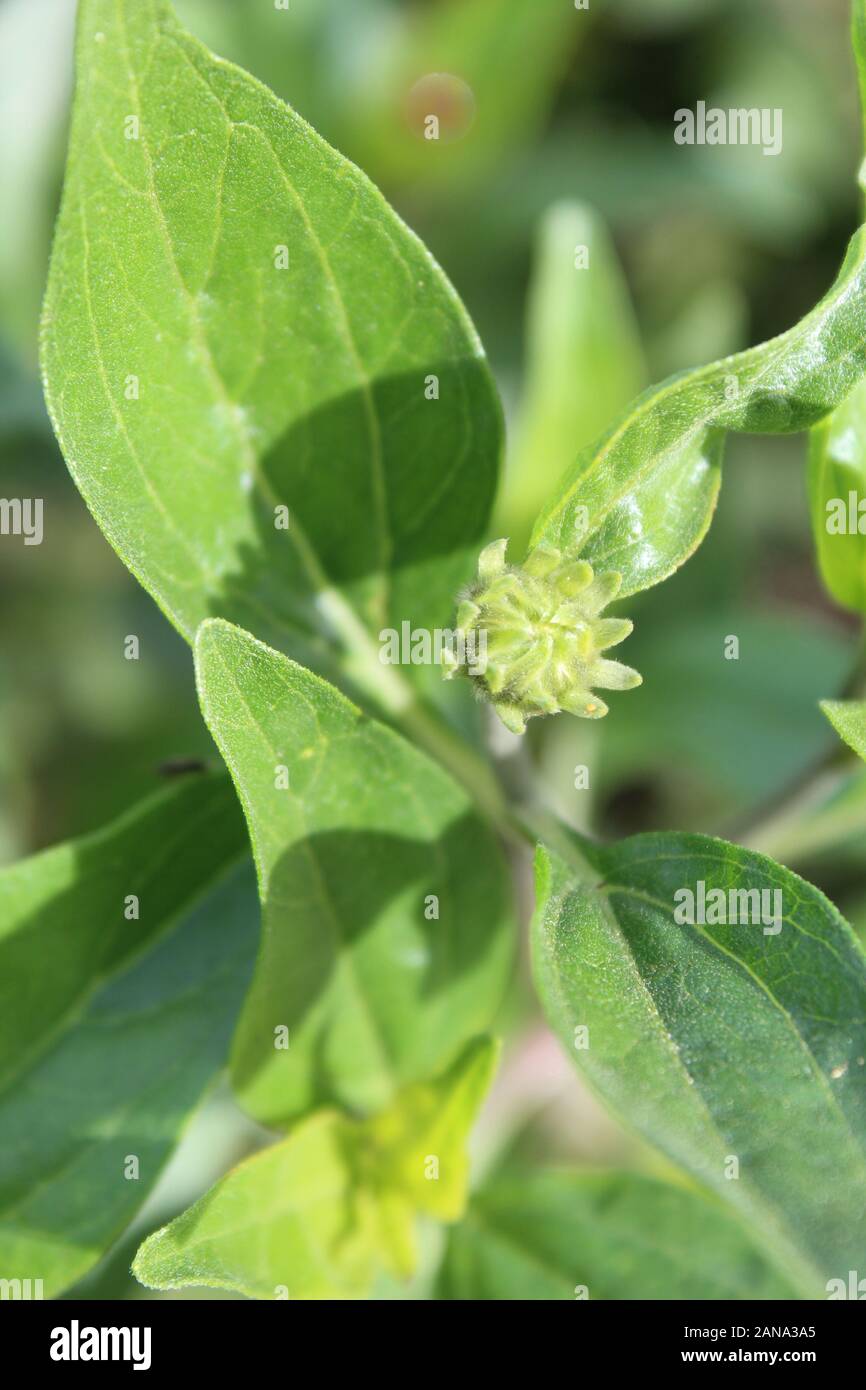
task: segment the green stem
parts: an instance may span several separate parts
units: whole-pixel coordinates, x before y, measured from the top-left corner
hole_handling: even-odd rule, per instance
[[[786,863],[791,863],[817,853],[832,849],[844,841],[866,832],[866,803],[854,808],[846,802],[835,809],[822,810],[835,793],[841,792],[856,770],[850,765],[835,770],[827,769],[813,780],[784,810],[758,824],[741,842],[744,846]]]
[[[827,843],[827,836],[817,824],[809,825],[809,816],[843,785],[850,770],[831,769],[826,766],[816,771],[794,792],[789,788],[783,805],[762,817],[737,838],[742,846],[781,860],[793,859]]]
[[[395,720],[408,736],[417,742],[452,774],[468,792],[479,809],[508,841],[513,841],[519,832],[498,780],[490,764],[473,749],[471,745],[417,699],[413,694],[413,699],[394,715]]]

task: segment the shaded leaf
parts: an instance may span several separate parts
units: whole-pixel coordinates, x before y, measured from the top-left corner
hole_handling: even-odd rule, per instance
[[[335,1103],[362,1112],[382,1108],[406,1083],[427,1078],[453,1061],[467,1041],[487,1027],[504,989],[512,953],[508,888],[502,857],[492,834],[451,779],[395,733],[367,718],[328,684],[224,621],[214,620],[202,626],[195,646],[202,711],[233,776],[249,822],[264,908],[263,942],[255,979],[239,1028],[233,1058],[233,1084],[247,1109],[266,1124],[284,1124],[318,1106]]]
[[[50,1045],[57,1030],[68,1024],[83,1008],[95,985],[127,965],[210,886],[223,867],[241,857],[245,844],[243,824],[228,777],[197,776],[152,797],[103,830],[48,850],[0,872],[0,1086],[12,1083],[20,1070]],[[124,916],[128,897],[137,898],[138,920]]]
[[[258,918],[252,873],[245,867],[225,873],[245,852],[244,828],[228,778],[201,777],[158,796],[97,835],[47,851],[0,874],[0,1266],[0,1277],[43,1279],[45,1297],[55,1296],[90,1268],[129,1222],[150,1190],[205,1089],[223,1063],[255,952]],[[124,899],[129,892],[139,897],[140,919],[124,919]]]
[[[584,847],[581,868],[540,850],[538,865],[539,908],[533,932],[536,981],[550,1022],[587,1078],[617,1112],[737,1210],[769,1253],[806,1296],[819,1296],[825,1281],[863,1264],[866,1246],[866,959],[848,924],[818,890],[764,856],[704,836],[650,834],[604,849]],[[723,890],[731,924],[713,924],[713,908],[700,912],[700,885]],[[729,892],[766,891],[765,915],[755,923],[743,919],[756,905],[727,898]]]

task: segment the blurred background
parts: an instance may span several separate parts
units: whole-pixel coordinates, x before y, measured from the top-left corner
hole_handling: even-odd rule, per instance
[[[373,179],[439,259],[473,315],[500,385],[510,428],[506,476],[493,533],[525,543],[536,511],[578,449],[646,384],[761,341],[793,324],[828,288],[859,218],[860,119],[845,0],[592,0],[587,11],[566,0],[292,0],[287,12],[267,0],[175,0],[182,20],[212,47],[262,78]],[[534,784],[551,809],[578,827],[613,836],[654,828],[704,829],[766,849],[822,885],[862,931],[866,918],[866,778],[847,760],[816,702],[844,691],[862,659],[859,624],[825,596],[815,570],[806,493],[806,439],[730,439],[719,511],[706,544],[675,578],[624,606],[637,627],[621,654],[645,676],[641,689],[612,699],[612,715],[599,725],[568,719],[537,721],[521,746],[498,739],[505,774],[518,788]],[[196,707],[188,649],[108,547],[68,477],[42,406],[37,367],[38,316],[60,187],[71,89],[74,0],[0,0],[0,495],[45,498],[45,544],[26,548],[17,537],[0,542],[0,864],[103,824],[155,784],[164,759],[213,755]],[[518,1145],[529,1152],[604,1160],[635,1149],[587,1100],[537,1020],[528,990],[519,985],[508,1007],[518,1035],[491,1106],[490,1135],[519,1132]],[[783,108],[784,150],[774,159],[751,147],[676,147],[672,113],[697,104]],[[218,1171],[250,1137],[219,1099],[204,1118],[192,1197],[202,1191],[201,1151]],[[91,1287],[116,1287],[126,1260],[122,1250]],[[589,245],[592,274],[574,274],[574,245]],[[183,1152],[169,1182],[173,1209],[185,1182]],[[123,636],[139,634],[142,660],[122,660]],[[739,636],[740,661],[723,660],[726,635]],[[440,140],[424,139],[424,117],[439,115]]]

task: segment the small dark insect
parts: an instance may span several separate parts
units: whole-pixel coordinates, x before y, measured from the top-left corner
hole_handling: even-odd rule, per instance
[[[167,760],[160,764],[157,769],[158,775],[168,778],[182,776],[195,773],[202,773],[207,770],[205,762],[196,758],[177,758]]]

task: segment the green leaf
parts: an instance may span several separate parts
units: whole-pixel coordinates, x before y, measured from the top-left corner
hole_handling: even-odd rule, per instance
[[[496,1049],[488,1039],[474,1041],[448,1075],[426,1086],[409,1089],[387,1113],[363,1124],[326,1112],[309,1117],[288,1137],[238,1166],[190,1209],[144,1241],[133,1264],[134,1275],[149,1288],[172,1289],[198,1285],[235,1290],[257,1299],[292,1298],[308,1299],[360,1297],[369,1291],[378,1270],[386,1266],[407,1277],[414,1263],[412,1228],[416,1213],[427,1212],[442,1220],[456,1220],[464,1210],[466,1182],[465,1140],[495,1065]]]
[[[404,1192],[415,1209],[443,1222],[457,1221],[464,1209],[469,1178],[469,1159],[464,1145],[492,1082],[499,1055],[499,1044],[487,1036],[473,1039],[448,1071],[432,1080],[416,1084],[399,1093],[397,1104],[366,1122],[366,1128],[380,1155],[378,1173],[383,1187]],[[428,1162],[428,1155],[439,1160],[435,1178]]]
[[[764,819],[749,837],[750,846],[787,864],[807,867],[811,878],[822,878],[827,872],[835,877],[842,871],[856,882],[862,882],[866,865],[866,769],[857,767],[854,771],[830,769],[814,783],[808,794],[785,804],[776,815]]]
[[[820,573],[828,592],[842,605],[860,613],[866,613],[866,452],[863,441],[866,430],[866,384],[861,384],[827,420],[811,432],[809,458],[809,488],[812,525]]]
[[[46,1298],[61,1292],[91,1267],[134,1216],[155,1181],[206,1087],[223,1064],[255,951],[258,915],[252,875],[246,866],[226,873],[245,853],[244,828],[229,779],[202,776],[160,794],[96,835],[46,851],[0,875],[0,1277],[42,1279]],[[126,920],[124,902],[131,893],[139,897],[140,917]],[[127,1169],[132,1156],[139,1162],[137,1178]]]
[[[371,634],[405,620],[418,628],[447,624],[455,589],[468,574],[492,499],[501,445],[500,406],[475,332],[443,272],[361,172],[328,147],[305,122],[250,76],[212,55],[180,27],[165,0],[81,0],[77,47],[78,80],[64,195],[55,241],[43,323],[42,357],[47,403],[70,470],[98,522],[122,558],[188,639],[209,614],[230,617],[324,666],[338,646],[371,657]],[[385,685],[373,644],[374,688]]]
[[[510,538],[512,550],[527,543],[530,526],[577,452],[592,441],[627,404],[645,382],[646,372],[634,314],[616,254],[602,220],[589,208],[570,202],[553,205],[540,225],[527,326],[527,379],[516,436],[515,454],[506,477],[506,486],[497,531]],[[586,248],[588,263],[575,264],[579,248]]]
[[[551,1171],[507,1174],[474,1196],[463,1221],[452,1230],[439,1280],[438,1297],[455,1300],[573,1300],[577,1298],[630,1300],[695,1299],[790,1299],[797,1294],[775,1273],[725,1211],[693,1191],[632,1173]]]
[[[533,530],[532,543],[546,542],[571,555],[580,554],[596,568],[623,573],[622,596],[645,589],[668,577],[697,547],[709,527],[718,492],[724,435],[727,430],[776,434],[806,429],[828,414],[854,389],[866,369],[866,229],[854,236],[837,280],[820,304],[788,333],[741,354],[679,376],[645,393],[595,445],[582,452]]]
[[[366,1113],[388,1105],[398,1089],[448,1066],[468,1040],[487,1027],[503,993],[513,951],[507,878],[496,840],[449,777],[396,734],[366,717],[324,681],[220,619],[203,624],[195,646],[200,698],[206,721],[234,778],[249,823],[264,910],[263,941],[256,976],[240,1024],[233,1057],[233,1083],[246,1108],[266,1124],[285,1124],[317,1107],[333,1103]]]
[[[166,1290],[195,1286],[229,1289],[259,1300],[286,1296],[304,1299],[361,1297],[372,1282],[375,1265],[375,1244],[369,1195],[358,1191],[358,1155],[348,1121],[328,1111],[312,1116],[283,1141],[250,1158],[229,1173],[183,1214],[150,1236],[139,1249],[132,1267],[135,1276],[144,1286]]]
[[[481,1038],[471,1043],[448,1073],[434,1081],[417,1084],[401,1092],[395,1105],[367,1123],[370,1142],[377,1156],[373,1182],[385,1219],[382,1225],[387,1240],[390,1266],[399,1276],[410,1277],[416,1262],[413,1234],[415,1213],[423,1213],[441,1222],[455,1222],[463,1215],[469,1178],[469,1163],[464,1144],[492,1080],[499,1049],[489,1038]]]
[[[151,797],[105,829],[88,836],[48,850],[0,872],[0,1087],[13,1081],[21,1068],[34,1061],[60,1031],[77,1017],[97,982],[125,967],[211,885],[224,866],[240,858],[245,847],[244,828],[229,778],[197,775]],[[138,899],[138,918],[126,918],[127,898]]]
[[[820,702],[822,710],[839,735],[862,759],[866,760],[866,701],[835,701],[825,700]]]
[[[848,924],[817,889],[763,856],[705,836],[650,833],[606,849],[584,847],[585,862],[573,867],[541,849],[538,864],[539,907],[534,927],[534,969],[547,1016],[581,1070],[613,1108],[673,1159],[737,1209],[767,1251],[806,1296],[819,1296],[826,1279],[864,1265],[866,1244],[866,959]],[[714,925],[712,899],[701,913],[700,884],[725,892],[725,903],[743,916],[745,904],[729,902],[728,892],[767,891],[765,922]],[[699,925],[679,924],[677,918],[689,915]]]

